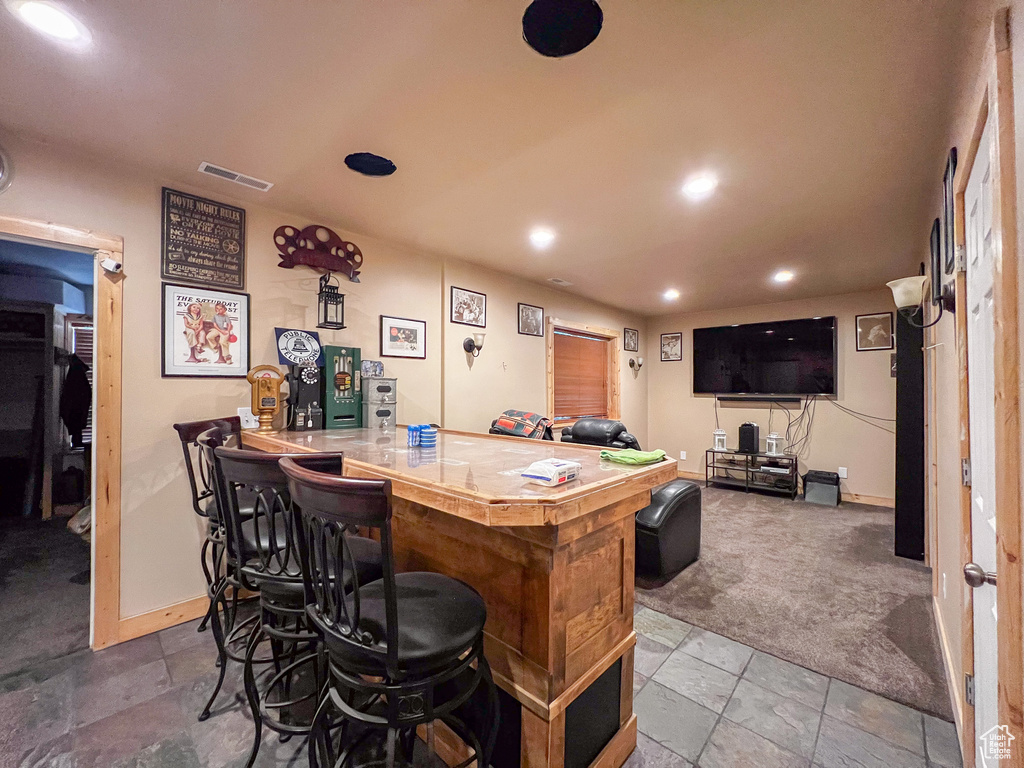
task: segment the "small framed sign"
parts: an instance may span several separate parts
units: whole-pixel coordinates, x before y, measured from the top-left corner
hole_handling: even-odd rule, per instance
[[[162,358],[161,375],[167,377],[245,378],[249,369],[250,333],[249,295],[170,284],[162,284]]]
[[[421,359],[426,359],[426,321],[380,315],[380,353],[382,357],[391,357]]]
[[[856,351],[892,350],[894,346],[893,321],[893,312],[864,315],[857,315],[855,319],[856,325]]]
[[[682,332],[661,334],[660,338],[661,356],[661,361],[682,361]]]
[[[639,343],[639,330],[628,328],[624,328],[623,343],[624,351],[631,352],[637,352]]]
[[[232,206],[163,187],[162,254],[161,269],[162,279],[240,290],[245,288],[245,210]]]

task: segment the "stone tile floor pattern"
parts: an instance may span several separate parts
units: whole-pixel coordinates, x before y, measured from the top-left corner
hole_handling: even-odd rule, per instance
[[[633,622],[638,636],[634,667],[634,710],[638,717],[638,747],[626,764],[627,768],[861,768],[962,768],[955,726],[833,678],[829,678],[639,605]]]
[[[627,768],[876,768],[960,768],[960,757],[954,726],[868,692],[815,673],[650,610],[639,607],[635,619],[638,641],[635,653],[634,706],[639,722],[638,748],[628,760]],[[195,621],[98,652],[82,651],[0,679],[0,768],[239,768],[245,764],[253,732],[237,664],[229,663],[226,683],[211,718],[203,724],[195,719],[216,681],[212,636],[196,632]],[[290,768],[307,765],[304,738],[281,743],[273,732],[267,732],[256,765],[260,768]]]

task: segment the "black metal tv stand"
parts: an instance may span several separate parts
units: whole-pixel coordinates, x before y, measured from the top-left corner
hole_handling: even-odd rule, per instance
[[[709,448],[706,452],[706,487],[712,485],[757,492],[783,494],[794,500],[798,492],[798,457],[791,454],[772,455],[765,453],[744,453],[734,450],[717,451]]]

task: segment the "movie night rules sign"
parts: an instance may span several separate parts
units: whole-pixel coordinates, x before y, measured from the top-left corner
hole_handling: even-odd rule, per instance
[[[166,279],[234,289],[244,289],[245,239],[245,213],[243,209],[169,189],[163,187],[162,264],[162,277]]]

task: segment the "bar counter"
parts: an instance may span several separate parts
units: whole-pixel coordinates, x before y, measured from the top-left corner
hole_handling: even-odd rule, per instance
[[[601,460],[599,447],[439,430],[436,449],[408,447],[404,428],[390,430],[368,429],[264,433],[243,431],[242,442],[250,448],[275,452],[345,452],[345,476],[391,479],[394,499],[393,527],[397,568],[402,571],[431,570],[460,579],[476,588],[487,602],[486,653],[502,695],[502,734],[492,763],[497,768],[618,768],[636,746],[636,718],[632,711],[634,563],[634,513],[650,502],[651,489],[677,477],[677,462],[670,460],[638,468]],[[533,461],[555,457],[582,463],[581,477],[558,489],[527,483],[519,474]],[[450,763],[460,760],[460,748],[439,735],[438,753]]]

